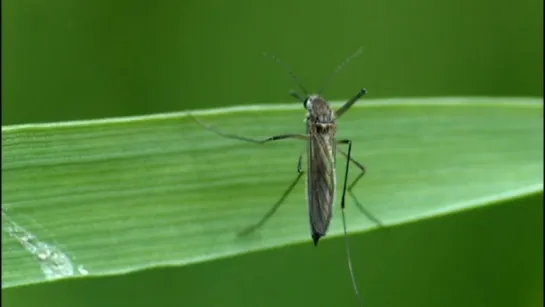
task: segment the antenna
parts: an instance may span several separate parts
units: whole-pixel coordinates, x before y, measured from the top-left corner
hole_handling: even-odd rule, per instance
[[[342,63],[338,65],[334,71],[329,77],[322,87],[320,89],[317,94],[321,94],[324,89],[330,84],[333,79],[334,76],[348,63],[354,58],[358,56],[362,53],[363,49],[361,46],[355,53],[345,59]]]
[[[305,96],[309,96],[308,92],[304,86],[303,87],[302,83],[293,72],[289,65],[282,61],[274,55],[263,52],[263,56],[269,57],[279,64],[283,66],[290,75],[295,82],[303,92]],[[299,95],[293,92],[292,91],[291,95],[300,99]]]

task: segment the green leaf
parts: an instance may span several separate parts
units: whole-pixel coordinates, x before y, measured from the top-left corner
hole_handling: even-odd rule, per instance
[[[3,288],[35,283],[58,278],[119,274],[146,268],[170,265],[185,265],[258,250],[298,243],[311,244],[303,179],[273,217],[260,229],[245,237],[237,237],[236,233],[259,220],[286,189],[295,177],[298,156],[305,152],[305,144],[297,140],[286,140],[260,145],[222,138],[202,128],[182,113],[75,122],[23,125],[2,127],[2,182]],[[367,173],[354,189],[357,200],[387,227],[493,204],[499,201],[543,190],[543,106],[541,99],[501,98],[429,98],[415,99],[367,100],[356,105],[337,122],[338,137],[353,140],[353,157],[367,166]],[[192,112],[196,116],[224,131],[249,137],[262,138],[277,134],[303,132],[304,113],[300,104],[232,108]],[[349,197],[347,204],[347,223],[350,234],[378,227],[362,215]],[[327,238],[342,235],[339,210],[336,206],[335,216]],[[338,183],[344,177],[344,159],[338,155]],[[357,177],[357,168],[351,168],[349,181]]]

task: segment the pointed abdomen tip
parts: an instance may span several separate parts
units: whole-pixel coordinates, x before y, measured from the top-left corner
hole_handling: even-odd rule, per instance
[[[313,242],[315,247],[316,246],[317,246],[319,241],[322,236],[321,234],[317,233],[313,233],[312,236]]]

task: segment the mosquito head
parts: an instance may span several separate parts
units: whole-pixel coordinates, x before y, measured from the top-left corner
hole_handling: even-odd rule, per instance
[[[332,123],[335,119],[335,114],[328,104],[325,99],[318,95],[312,95],[308,97],[304,102],[304,106],[308,112],[308,119],[312,122],[318,124],[322,124],[327,125]]]

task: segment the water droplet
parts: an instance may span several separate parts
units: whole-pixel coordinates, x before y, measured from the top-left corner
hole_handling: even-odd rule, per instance
[[[85,269],[83,265],[79,265],[78,268],[78,272],[82,275],[87,275],[89,274],[87,270]]]
[[[24,248],[35,257],[39,264],[42,271],[47,279],[54,279],[63,277],[74,276],[74,269],[70,258],[64,253],[54,246],[41,241],[34,235],[8,217],[6,213],[2,211],[2,217],[6,217],[7,222],[7,226],[3,227],[3,231],[18,241],[21,245]]]

